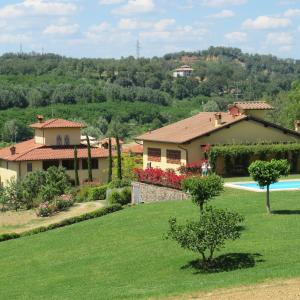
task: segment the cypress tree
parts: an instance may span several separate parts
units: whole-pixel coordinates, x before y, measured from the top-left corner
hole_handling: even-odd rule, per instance
[[[118,179],[122,180],[122,164],[121,151],[119,137],[117,133],[116,137],[117,153],[117,175]]]
[[[108,146],[109,154],[109,159],[108,164],[109,162],[108,169],[108,183],[112,181],[112,163],[113,165],[112,156],[112,148],[111,139],[109,136],[109,142]]]
[[[88,159],[87,164],[88,162],[88,178],[89,182],[92,182],[93,181],[92,170],[92,165],[91,150],[90,141],[88,135],[86,135],[87,142],[88,148]]]
[[[75,180],[75,186],[78,186],[79,184],[78,166],[77,150],[77,146],[75,144],[74,151],[74,164]]]

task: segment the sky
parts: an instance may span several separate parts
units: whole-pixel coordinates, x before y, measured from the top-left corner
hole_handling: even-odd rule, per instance
[[[276,55],[285,58],[295,58],[300,59],[300,0],[145,0],[12,0],[0,0],[0,54],[8,52],[19,52],[22,47],[22,52],[48,52],[75,57],[113,57],[118,58],[122,56],[137,55],[136,45],[138,39],[140,46],[140,55],[145,57],[160,56],[170,52],[202,50],[212,46],[226,46],[241,48],[244,52]]]

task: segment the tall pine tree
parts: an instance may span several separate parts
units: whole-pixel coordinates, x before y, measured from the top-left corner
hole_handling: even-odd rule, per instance
[[[87,160],[88,168],[88,178],[89,182],[92,182],[93,181],[92,170],[92,163],[91,150],[90,141],[88,135],[86,135],[87,142],[88,148],[88,162]]]
[[[120,142],[118,134],[116,136],[117,155],[117,175],[118,179],[122,180],[122,162],[121,151]]]
[[[109,141],[108,148],[109,152],[108,171],[108,182],[109,184],[112,180],[112,169],[113,165],[112,154],[112,148],[111,137],[109,137]]]

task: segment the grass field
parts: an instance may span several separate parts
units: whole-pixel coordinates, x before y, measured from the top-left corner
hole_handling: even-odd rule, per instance
[[[65,219],[76,216],[96,210],[98,208],[105,206],[105,201],[92,201],[94,202],[75,203],[75,205],[65,211],[60,212],[49,217],[37,217],[36,213],[34,209],[30,210],[25,210],[0,212],[0,234],[9,233],[16,232],[14,233],[19,233],[33,229],[38,227],[47,226],[54,223],[57,223]]]
[[[270,215],[265,214],[264,194],[238,190],[227,189],[224,194],[213,201],[216,206],[236,210],[245,216],[245,226],[240,240],[228,243],[226,248],[219,254],[237,253],[231,257],[254,257],[255,265],[233,271],[204,274],[189,266],[189,262],[197,259],[197,255],[179,248],[175,242],[163,239],[168,226],[169,216],[177,216],[181,221],[198,216],[198,210],[190,201],[164,202],[135,206],[107,216],[32,236],[0,243],[0,299],[127,299],[156,298],[241,285],[258,283],[266,279],[300,277],[300,191],[271,193],[271,205],[276,214]]]

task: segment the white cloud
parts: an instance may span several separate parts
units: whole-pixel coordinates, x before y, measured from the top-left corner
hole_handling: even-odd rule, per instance
[[[17,34],[3,33],[5,34],[0,34],[0,43],[9,44],[13,44],[26,43],[30,41],[31,40],[29,36],[25,34]]]
[[[100,0],[99,3],[101,5],[111,5],[123,3],[126,1],[124,0]]]
[[[113,10],[113,13],[121,15],[130,15],[143,13],[147,13],[153,11],[155,7],[153,0],[128,0],[127,3]]]
[[[50,35],[55,34],[64,35],[68,35],[75,34],[79,29],[79,25],[77,24],[73,24],[71,25],[50,25],[44,29],[43,33],[46,34]]]
[[[176,21],[174,20],[176,19],[163,19],[155,23],[154,24],[154,29],[157,31],[162,31],[169,27],[169,26],[174,25]]]
[[[111,25],[107,22],[103,21],[105,22],[102,22],[98,25],[91,26],[87,32],[89,34],[100,34],[98,33],[106,32],[112,29]]]
[[[260,16],[255,19],[248,19],[243,22],[243,27],[247,29],[255,29],[259,30],[266,29],[272,29],[276,28],[285,27],[291,24],[290,20],[286,18],[274,17],[264,16]]]
[[[126,30],[145,29],[151,29],[157,31],[162,31],[171,26],[175,24],[175,19],[162,19],[154,22],[137,20],[138,19],[126,18],[122,18],[118,23],[118,28],[122,30]]]
[[[248,37],[247,33],[243,32],[232,32],[225,34],[225,36],[224,36],[227,41],[232,42],[243,42],[247,41],[247,37]]]
[[[201,2],[200,3],[205,6],[214,7],[226,7],[236,5],[242,5],[247,3],[249,1],[247,0],[201,0]]]
[[[40,0],[25,0],[19,3],[7,5],[1,8],[0,9],[0,18],[8,19],[9,18],[15,18],[34,15],[68,15],[74,13],[77,9],[76,5],[75,5],[70,2],[62,1],[63,0],[58,1]]]
[[[291,33],[287,32],[273,32],[268,34],[266,40],[267,44],[272,45],[283,46],[289,46],[293,43],[294,39]]]
[[[168,30],[169,29],[159,30],[150,30],[141,32],[140,35],[141,40],[146,42],[161,43],[162,40],[165,44],[172,43],[178,44],[179,43],[193,42],[193,43],[197,42],[202,41],[207,31],[205,28],[199,28],[196,26],[187,25],[183,26],[177,26]]]
[[[300,9],[288,9],[284,14],[285,17],[293,17],[300,16]]]
[[[235,16],[235,13],[231,10],[223,9],[225,10],[223,10],[220,12],[212,15],[209,17],[220,18],[229,18]]]

